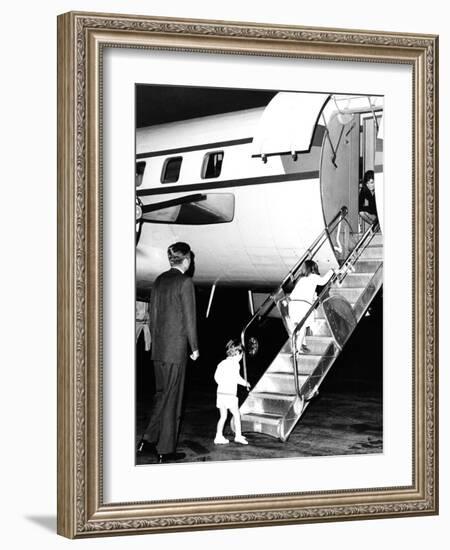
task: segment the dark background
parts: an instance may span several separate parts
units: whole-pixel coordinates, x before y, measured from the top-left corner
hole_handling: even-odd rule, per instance
[[[263,106],[267,105],[277,92],[271,91],[194,87],[140,85],[136,85],[136,124],[137,128],[158,124],[235,111]]]

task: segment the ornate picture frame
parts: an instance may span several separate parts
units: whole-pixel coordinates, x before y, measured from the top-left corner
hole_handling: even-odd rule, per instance
[[[436,36],[238,23],[71,12],[58,17],[58,533],[70,538],[96,536],[272,525],[309,522],[438,514],[438,288],[437,258],[438,154],[438,40]],[[105,47],[166,51],[263,56],[275,59],[289,58],[402,64],[411,67],[413,80],[412,231],[413,243],[412,350],[412,382],[413,408],[412,423],[412,485],[404,486],[277,493],[228,497],[156,500],[150,494],[145,502],[104,502],[102,385],[103,381],[103,257],[102,188],[103,184],[102,127],[102,55]]]

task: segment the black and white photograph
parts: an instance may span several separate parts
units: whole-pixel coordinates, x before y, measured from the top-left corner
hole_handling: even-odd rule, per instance
[[[436,0],[404,4],[381,0],[369,5],[358,1],[262,2],[58,0],[44,3],[25,1],[4,3],[2,41],[2,248],[2,485],[3,548],[62,550],[78,544],[84,549],[231,550],[275,550],[278,546],[338,550],[387,550],[399,541],[406,550],[443,550],[449,531],[450,402],[444,391],[450,384],[450,347],[445,336],[450,327],[450,286],[439,278],[449,272],[450,192],[446,155],[450,142],[449,74],[445,69],[450,53],[448,8]]]
[[[135,84],[136,232],[135,464],[140,466],[161,464],[383,454],[383,149],[384,97],[330,90],[294,91]]]
[[[437,36],[417,34],[288,26],[122,15],[67,13],[59,19],[59,203],[59,396],[58,529],[66,537],[142,533],[435,514],[437,510],[435,405],[437,397],[434,345],[435,262],[433,238],[437,91]]]

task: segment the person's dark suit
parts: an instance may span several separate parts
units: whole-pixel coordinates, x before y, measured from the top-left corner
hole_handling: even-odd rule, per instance
[[[184,274],[178,268],[172,268],[156,278],[151,295],[150,322],[152,341],[152,350],[151,357],[154,363],[156,392],[150,421],[145,433],[145,439],[156,443],[157,453],[162,454],[169,454],[175,452],[180,421],[188,347],[193,351],[198,350],[197,337],[195,292],[192,279]]]

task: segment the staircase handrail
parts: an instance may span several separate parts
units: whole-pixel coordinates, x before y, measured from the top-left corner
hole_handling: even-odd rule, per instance
[[[335,271],[307,312],[299,323],[294,328],[291,335],[291,346],[293,359],[295,391],[300,398],[302,397],[299,386],[298,377],[298,366],[296,340],[297,333],[303,326],[315,309],[319,306],[330,287],[338,278],[341,283],[349,268],[353,266],[356,261],[365,247],[366,243],[379,227],[378,221],[373,224],[371,224],[339,269]]]
[[[348,271],[355,263],[364,249],[367,241],[371,239],[374,233],[378,231],[380,226],[378,221],[376,221],[368,227],[368,228],[357,244],[342,264],[339,269],[339,282],[341,282],[346,275]]]
[[[301,257],[288,273],[276,290],[269,295],[259,307],[242,331],[241,334],[241,342],[243,349],[243,371],[244,379],[247,380],[247,356],[245,339],[247,331],[252,324],[257,320],[259,320],[271,311],[275,305],[277,298],[284,288],[284,285],[289,281],[295,282],[297,273],[305,261],[314,257],[323,245],[329,239],[332,232],[338,225],[341,221],[345,219],[348,213],[348,207],[342,206],[330,222],[320,233]]]

